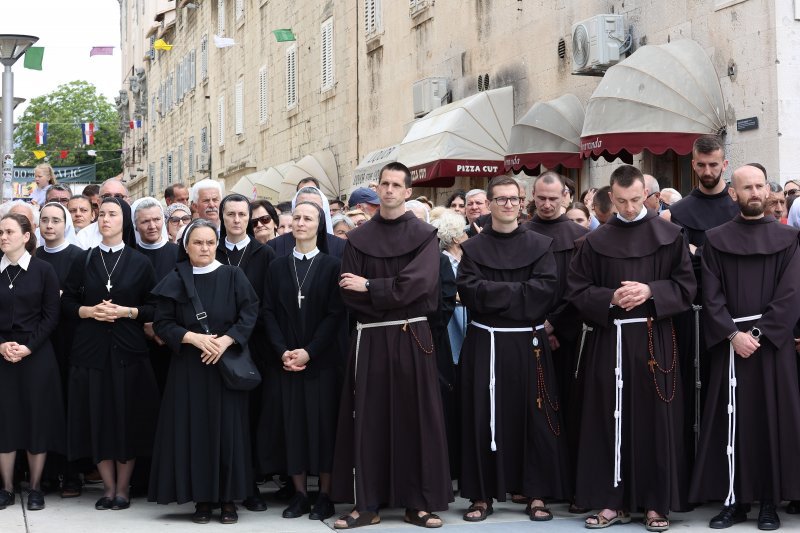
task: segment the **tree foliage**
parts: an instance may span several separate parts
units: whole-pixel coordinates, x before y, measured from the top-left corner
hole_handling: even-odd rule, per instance
[[[96,164],[96,178],[99,182],[121,173],[121,151],[122,143],[119,131],[119,118],[116,108],[103,95],[99,94],[95,86],[85,81],[73,81],[62,85],[52,92],[32,99],[19,121],[15,134],[15,166],[33,166],[42,162],[49,162],[53,167]],[[96,122],[94,145],[83,145],[81,123]],[[40,146],[36,144],[35,127],[36,122],[48,122],[48,136],[46,145]],[[37,160],[33,153],[34,149],[46,151],[46,159]],[[62,150],[69,150],[68,156],[62,160],[60,154]],[[97,156],[88,155],[87,150],[96,150]]]

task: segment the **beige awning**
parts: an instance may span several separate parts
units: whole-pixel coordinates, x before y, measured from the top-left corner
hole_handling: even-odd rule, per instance
[[[505,169],[517,172],[523,171],[530,175],[538,175],[541,165],[549,169],[560,165],[570,168],[579,168],[583,165],[580,156],[580,138],[584,120],[584,109],[579,99],[574,94],[566,94],[556,99],[537,103],[512,127],[509,143],[508,153],[505,159]]]
[[[284,176],[281,191],[281,201],[290,200],[296,192],[296,186],[298,182],[307,177],[313,177],[319,180],[321,190],[329,199],[338,198],[342,191],[335,156],[331,150],[325,149],[305,156],[288,167]]]
[[[452,185],[456,176],[481,177],[491,177],[505,173],[504,162],[510,134],[514,122],[513,99],[513,88],[509,86],[479,93],[439,108],[413,123],[398,149],[397,160],[410,168],[415,186],[420,185],[439,187]]]
[[[282,164],[248,174],[244,176],[232,187],[230,192],[241,194],[251,199],[263,198],[275,204],[285,199],[281,197],[280,193],[283,186],[286,171],[294,162],[290,161]]]
[[[380,170],[388,163],[397,161],[397,154],[399,145],[393,145],[391,146],[382,148],[371,152],[365,156],[353,172],[353,180],[350,188],[350,192],[359,187],[366,187],[369,181],[378,181]]]
[[[689,154],[695,139],[704,134],[721,133],[725,127],[724,103],[718,76],[710,59],[701,46],[693,40],[683,39],[666,44],[645,46],[608,70],[587,104],[581,140],[581,150],[584,157],[604,157],[611,160],[619,155],[629,157],[644,150],[660,155],[670,148],[680,154]]]

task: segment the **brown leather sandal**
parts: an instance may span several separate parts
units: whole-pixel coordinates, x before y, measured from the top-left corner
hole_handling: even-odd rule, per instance
[[[539,522],[549,521],[553,519],[553,515],[551,511],[545,505],[539,506],[529,505],[526,510],[527,513],[531,521],[541,521]],[[537,512],[546,513],[543,517],[536,514]]]
[[[491,504],[487,502],[485,507],[478,505],[473,501],[470,506],[467,510],[463,515],[463,520],[470,522],[480,522],[485,520],[489,515],[493,514],[493,508]],[[470,516],[468,515],[473,512],[480,512],[479,516]]]
[[[360,512],[358,517],[354,517],[349,514],[340,517],[334,524],[334,529],[351,529],[365,526],[374,525],[380,523],[380,518],[378,514],[366,511]],[[339,520],[345,522],[345,526],[336,525]]]
[[[439,516],[435,514],[426,512],[420,516],[417,510],[406,509],[404,518],[405,522],[421,527],[428,528],[438,528],[442,526],[443,522]],[[439,520],[439,524],[431,524],[430,520]]]
[[[603,515],[602,512],[587,517],[585,521],[585,527],[588,529],[601,529],[609,527],[616,524],[628,524],[631,520],[630,514],[626,513],[623,511],[616,511],[616,515],[610,519]],[[589,523],[588,520],[594,520],[596,523]]]

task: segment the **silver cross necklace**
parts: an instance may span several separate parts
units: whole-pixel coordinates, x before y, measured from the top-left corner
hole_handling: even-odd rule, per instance
[[[102,251],[101,249],[100,255],[103,266],[108,278],[106,287],[109,294],[113,286],[111,283],[111,276],[116,268],[121,258],[124,251],[124,246],[121,250],[119,255],[110,272],[108,270],[105,263]]]
[[[319,253],[312,258],[310,263],[308,269],[305,274],[302,282],[300,282],[297,272],[297,268],[296,264],[297,258],[293,256],[293,260],[294,272],[298,288],[297,296],[298,308],[301,309],[302,307],[302,300],[306,298],[302,294],[302,287],[311,270],[314,261]]]

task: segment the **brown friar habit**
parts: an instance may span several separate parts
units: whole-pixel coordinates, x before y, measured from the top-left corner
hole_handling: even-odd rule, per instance
[[[729,335],[736,330],[747,331],[755,325],[761,330],[760,348],[747,359],[735,354],[736,434],[734,445],[735,469],[734,482],[736,502],[800,500],[800,395],[797,384],[797,360],[793,340],[793,327],[800,315],[800,258],[797,229],[775,223],[772,215],[756,220],[746,220],[740,217],[708,232],[703,257],[703,309],[706,341],[709,347],[711,370],[707,400],[703,412],[701,437],[690,495],[691,501],[722,500],[728,495],[729,481],[727,456],[728,408]],[[753,321],[733,323],[733,319],[762,314],[761,318]]]
[[[570,453],[570,467],[574,467],[574,462],[578,439],[577,425],[580,417],[579,405],[582,394],[575,376],[581,322],[577,312],[564,297],[566,289],[568,269],[575,250],[575,242],[588,234],[589,230],[574,222],[564,215],[551,220],[545,220],[536,215],[524,227],[553,239],[552,250],[555,258],[557,270],[557,278],[555,298],[546,318],[554,329],[553,335],[558,339],[559,348],[553,352],[553,361],[557,380],[565,426],[565,433]]]
[[[332,481],[332,498],[337,501],[355,502],[357,511],[375,510],[380,504],[430,511],[445,510],[453,500],[437,367],[430,328],[426,321],[412,324],[363,328],[358,345],[357,334],[353,335],[339,414]],[[368,292],[342,291],[343,300],[357,321],[366,324],[424,317],[436,311],[439,297],[438,277],[439,255],[435,229],[408,212],[395,219],[385,219],[377,214],[366,224],[350,232],[342,261],[342,271],[367,278],[370,283]]]
[[[495,418],[494,435],[491,428],[491,333],[484,328],[533,328],[542,324],[552,302],[557,279],[555,260],[551,251],[551,239],[520,227],[509,233],[498,233],[487,224],[481,233],[462,244],[463,254],[458,273],[457,283],[460,296],[471,317],[460,358],[462,397],[462,445],[461,496],[473,500],[506,499],[506,493],[521,494],[531,497],[562,499],[569,494],[565,442],[561,430],[560,401],[545,330],[494,333]],[[496,441],[496,451],[491,450],[492,436]]]
[[[671,317],[687,309],[695,296],[694,275],[680,228],[648,212],[644,218],[627,224],[615,217],[587,236],[572,261],[568,278],[567,298],[594,329],[587,337],[584,354],[586,375],[576,472],[576,505],[596,509],[606,508],[633,511],[641,508],[665,514],[685,507],[688,474],[682,452],[683,432],[682,390],[679,381]],[[621,482],[614,488],[616,380],[616,319],[633,319],[652,317],[652,352],[657,365],[651,373],[647,322],[622,324],[622,367]],[[649,284],[653,298],[628,312],[609,303],[623,280]]]

